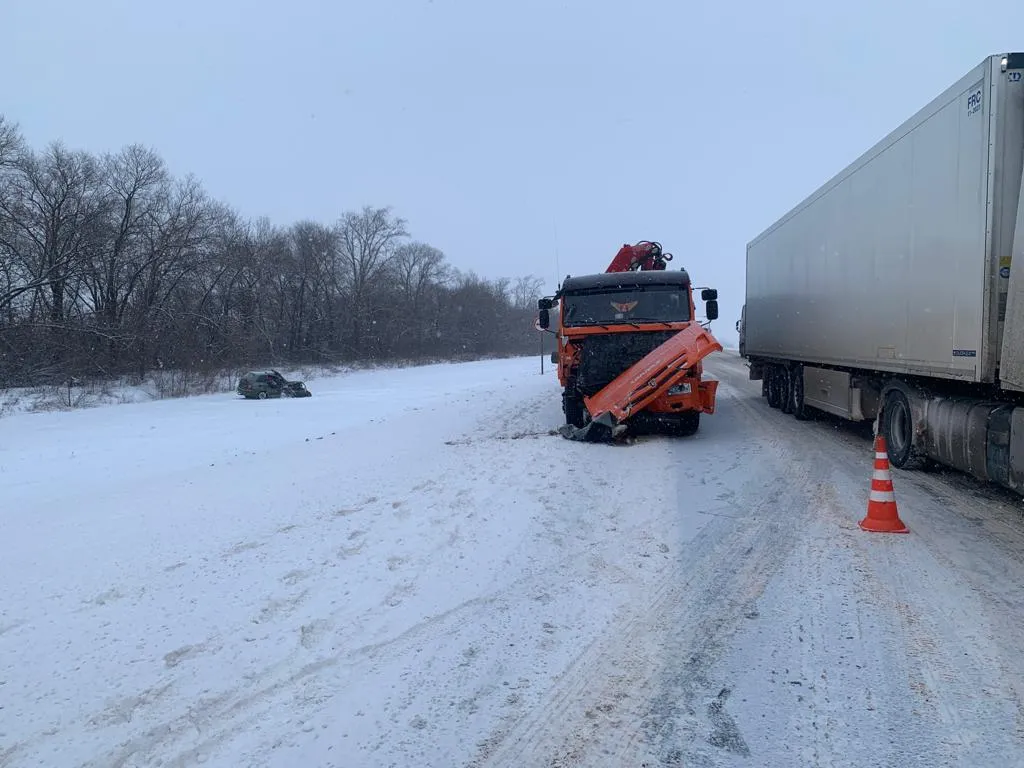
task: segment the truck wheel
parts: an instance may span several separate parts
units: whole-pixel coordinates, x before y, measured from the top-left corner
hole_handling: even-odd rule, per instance
[[[810,418],[805,404],[804,387],[803,367],[799,365],[793,368],[790,372],[790,390],[792,403],[791,407],[791,411],[797,420],[804,421]]]
[[[683,437],[688,437],[695,434],[699,431],[701,411],[687,411],[679,415],[678,420],[674,426],[673,431],[675,435]]]
[[[267,399],[267,395],[268,396],[266,391],[263,391],[259,392],[257,397],[262,400]]]
[[[885,399],[881,429],[886,442],[887,451],[890,463],[895,467],[907,470],[921,470],[926,464],[926,457],[919,451],[914,448],[913,439],[915,428],[913,412],[906,394],[895,388],[889,392]]]
[[[563,408],[566,423],[577,428],[581,428],[585,426],[586,422],[586,412],[582,397],[576,391],[567,389],[563,394]]]

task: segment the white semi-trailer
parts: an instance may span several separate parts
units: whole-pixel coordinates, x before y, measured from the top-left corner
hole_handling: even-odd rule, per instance
[[[878,414],[893,465],[913,469],[931,460],[1024,493],[1024,130],[1024,52],[992,55],[747,245],[746,301],[741,323],[741,350],[770,405],[803,419],[812,407],[852,420],[874,420]]]

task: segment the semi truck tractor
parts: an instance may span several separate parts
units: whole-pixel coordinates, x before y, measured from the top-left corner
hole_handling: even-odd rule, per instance
[[[813,408],[853,421],[876,420],[887,442],[890,460],[897,468],[914,469],[938,463],[1024,494],[1024,126],[1024,52],[991,55],[750,242],[746,250],[746,299],[739,328],[751,380],[760,380],[767,405],[804,420]]]

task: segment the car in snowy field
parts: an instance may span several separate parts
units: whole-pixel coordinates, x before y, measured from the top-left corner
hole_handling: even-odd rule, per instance
[[[247,399],[262,399],[282,397],[310,397],[311,393],[302,381],[289,381],[274,369],[265,371],[250,371],[240,378],[237,388],[237,393]]]

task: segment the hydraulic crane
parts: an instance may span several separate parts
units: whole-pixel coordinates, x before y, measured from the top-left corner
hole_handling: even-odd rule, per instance
[[[664,252],[661,244],[653,241],[641,241],[633,245],[624,244],[604,272],[609,273],[632,271],[649,271],[653,270],[662,271],[666,270],[668,261],[672,260],[672,254]]]

